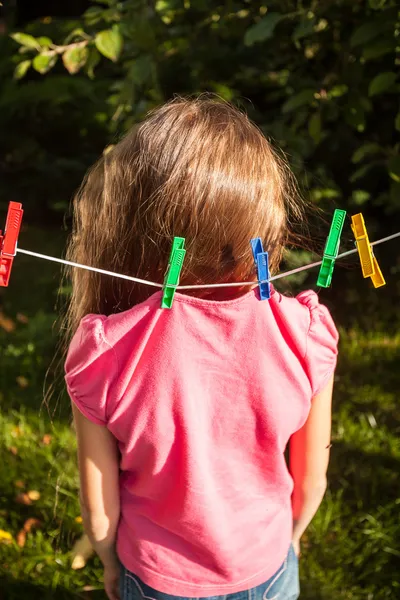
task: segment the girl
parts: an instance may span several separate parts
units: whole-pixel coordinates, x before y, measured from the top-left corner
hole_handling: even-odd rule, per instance
[[[72,272],[73,290],[68,319],[68,331],[75,332],[66,361],[66,382],[73,406],[78,442],[82,514],[87,533],[104,566],[104,585],[110,600],[191,598],[206,597],[294,600],[299,596],[298,566],[299,540],[316,511],[325,492],[330,438],[332,382],[336,361],[338,336],[331,317],[314,292],[304,292],[296,298],[286,298],[272,288],[270,301],[260,301],[249,239],[260,236],[269,254],[270,269],[276,271],[289,236],[288,220],[303,214],[290,173],[258,129],[242,114],[228,104],[205,98],[193,101],[179,99],[156,110],[97,163],[87,177],[75,201],[75,225],[67,256],[70,260],[162,283],[174,235],[186,237],[187,253],[181,277],[181,285],[253,281],[255,286],[201,289],[192,294],[177,293],[171,310],[161,309],[161,292],[149,287],[79,269]],[[290,475],[283,454],[290,439]]]

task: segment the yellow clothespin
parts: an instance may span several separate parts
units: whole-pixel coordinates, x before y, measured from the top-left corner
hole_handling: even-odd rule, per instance
[[[383,286],[386,283],[376,258],[373,253],[372,247],[370,243],[364,220],[363,215],[360,213],[351,217],[352,221],[351,225],[356,241],[357,249],[359,254],[363,277],[370,277],[375,288]]]

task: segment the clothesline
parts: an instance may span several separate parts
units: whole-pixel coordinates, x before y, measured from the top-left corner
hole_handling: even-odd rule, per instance
[[[106,270],[50,256],[19,248],[17,248],[17,253],[32,256],[41,259],[77,268],[81,268],[102,274],[116,277],[130,281],[162,289],[165,286],[162,284]],[[176,289],[181,290],[230,287],[237,287],[249,285],[254,285],[255,280],[248,282],[242,282],[196,285],[178,285]],[[293,275],[318,266],[322,265],[322,260],[307,264],[271,277],[269,278],[269,282]],[[383,238],[370,243],[372,246],[384,243],[400,236],[400,231],[394,234]],[[357,248],[338,254],[337,259],[346,257],[357,252]]]

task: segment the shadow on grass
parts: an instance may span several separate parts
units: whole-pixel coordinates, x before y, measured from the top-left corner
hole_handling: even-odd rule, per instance
[[[55,588],[39,586],[27,581],[16,580],[7,576],[0,576],[0,600],[54,600],[55,598],[58,600],[105,600],[105,596],[104,592],[100,591],[74,593],[67,589],[59,586]]]
[[[344,341],[337,372],[337,382],[334,397],[334,414],[337,418],[337,428],[342,430],[340,436],[346,440],[333,441],[329,474],[330,487],[335,491],[343,489],[345,502],[356,508],[361,502],[364,509],[374,511],[378,505],[396,501],[398,493],[397,475],[400,469],[400,460],[395,454],[394,438],[400,429],[400,406],[398,402],[398,392],[400,385],[400,339],[386,336],[378,333],[358,338],[358,334],[350,332]]]
[[[335,492],[342,489],[343,499],[347,505],[353,507],[356,511],[361,502],[364,512],[375,512],[377,508],[396,501],[398,497],[398,474],[400,470],[400,460],[395,457],[377,452],[366,452],[345,442],[335,442],[332,449],[332,458],[329,470],[330,489]]]
[[[388,337],[383,334],[377,333],[370,339],[362,340],[356,346],[354,338],[358,338],[359,332],[350,332],[349,337],[340,349],[337,373],[340,381],[345,382],[344,386],[339,386],[339,392],[335,397],[341,404],[349,401],[347,390],[350,385],[352,390],[367,385],[378,387],[381,394],[397,394],[400,383],[400,339]],[[356,396],[357,406],[369,406],[374,397]],[[400,419],[400,411],[398,403],[392,406],[396,411],[398,423]],[[380,408],[384,408],[381,404],[377,404]]]
[[[318,587],[314,584],[307,581],[303,581],[301,578],[300,587],[300,592],[301,590],[300,596],[301,600],[332,600],[332,595],[331,591],[322,589],[319,583]]]
[[[385,453],[365,451],[345,442],[336,442],[333,447],[332,458],[329,473],[329,489],[335,495],[339,495],[343,507],[341,521],[349,537],[338,540],[333,532],[331,541],[329,530],[327,534],[327,543],[344,544],[354,549],[354,557],[351,563],[351,573],[349,581],[355,582],[361,587],[373,584],[374,593],[379,592],[376,598],[395,598],[389,593],[397,578],[399,557],[398,544],[399,529],[398,520],[398,474],[400,470],[400,459]],[[332,554],[321,552],[319,562],[322,570],[329,570],[332,566]]]

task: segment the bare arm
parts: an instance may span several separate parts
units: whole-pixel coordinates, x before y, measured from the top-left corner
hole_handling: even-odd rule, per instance
[[[312,401],[312,406],[307,420],[303,427],[293,435],[290,441],[290,470],[294,483],[292,498],[293,522],[293,545],[298,549],[300,539],[317,511],[325,493],[327,484],[326,476],[329,460],[329,452],[331,432],[331,417],[333,382],[333,377],[327,385]]]
[[[105,567],[115,567],[118,563],[115,548],[116,535],[120,513],[119,486],[119,459],[116,441],[106,427],[92,423],[73,405],[73,410],[78,446],[78,457],[80,480],[80,498],[83,522],[87,534],[95,550]]]

